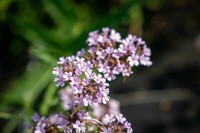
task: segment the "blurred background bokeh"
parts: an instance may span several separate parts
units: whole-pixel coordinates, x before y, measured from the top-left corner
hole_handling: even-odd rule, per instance
[[[89,32],[104,27],[114,28],[121,33],[123,37],[128,33],[134,34],[142,37],[146,42],[152,51],[152,56],[153,66],[149,67],[139,67],[131,77],[124,83],[122,77],[111,83],[111,97],[113,97],[121,102],[121,111],[132,124],[135,133],[200,133],[200,27],[200,0],[94,0],[0,0],[0,100],[0,133],[8,133],[25,132],[24,127],[29,121],[32,114],[36,111],[43,115],[59,110],[56,106],[59,102],[57,95],[57,89],[53,81],[52,68],[55,67],[58,57],[74,54],[78,50],[86,46],[85,41]]]

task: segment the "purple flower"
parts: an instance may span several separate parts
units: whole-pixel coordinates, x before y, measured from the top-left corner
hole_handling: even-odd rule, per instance
[[[40,119],[40,117],[38,113],[34,113],[34,114],[31,119],[33,122],[38,122]]]
[[[105,50],[107,54],[112,55],[113,51],[114,53],[114,48],[110,47],[107,47]]]
[[[34,133],[45,133],[46,131],[47,119],[45,117],[41,117],[39,121],[37,121],[37,123],[34,129]]]
[[[98,35],[98,31],[92,31],[94,32],[90,32],[89,35],[89,36],[86,42],[87,42],[89,46],[96,45],[97,43]]]
[[[108,70],[109,72],[110,68],[111,67],[109,67],[107,62],[103,62],[105,63],[99,63],[98,67],[98,71],[101,73],[107,73]]]
[[[82,57],[83,57],[86,52],[84,48],[83,48],[75,54],[77,55],[75,56]]]
[[[78,112],[77,111],[77,115],[80,120],[90,120],[91,118],[91,117],[88,112],[84,111],[86,110],[82,110]]]
[[[116,77],[113,71],[109,71],[105,73],[104,76],[108,81],[114,80]]]
[[[106,132],[107,130],[105,129],[112,128],[108,130],[110,131],[111,130],[113,132],[123,132],[132,133],[131,123],[130,125],[130,123],[126,121],[126,117],[125,119],[122,114],[116,114],[118,115],[109,114],[111,115],[106,114],[103,118],[102,121],[104,125],[102,129],[101,127],[101,132]]]
[[[59,91],[60,99],[61,99],[61,103],[64,109],[67,110],[72,109],[74,105],[73,96],[73,91],[69,86],[67,87],[66,88]]]
[[[92,106],[94,116],[98,119],[101,120],[104,115],[107,114],[112,114],[116,115],[120,113],[120,108],[119,110],[120,106],[119,101],[118,101],[114,99],[111,99],[109,100],[107,105],[105,104],[100,104],[100,105],[96,107],[97,106]]]
[[[77,133],[86,132],[84,131],[86,130],[85,123],[78,121],[80,120],[75,120],[77,121],[72,125],[74,129],[75,129]]]
[[[105,36],[99,35],[97,41],[101,43],[105,43],[107,41],[107,37]]]
[[[129,64],[131,67],[134,66],[138,66],[139,64],[139,56],[137,55],[132,55],[127,58],[127,59],[129,63]]]
[[[105,28],[102,28],[103,33],[106,37],[107,36],[110,30],[108,27],[104,27]]]
[[[78,94],[82,94],[84,88],[82,87],[84,86],[81,86],[77,84],[78,85],[74,85],[73,88],[73,92],[75,95]]]
[[[60,114],[52,114],[54,115],[50,115],[48,119],[49,123],[49,124],[53,125],[57,125],[57,126],[61,124],[62,125],[64,124],[61,122],[65,121],[62,119],[64,119],[62,115]]]
[[[90,54],[94,54],[97,50],[96,47],[89,47],[88,51]]]
[[[65,81],[64,77],[60,76],[57,77],[53,80],[56,82],[56,86],[59,87],[59,86],[63,87],[65,85]]]
[[[118,121],[123,124],[126,120],[125,116],[124,118],[122,114],[119,114],[117,115],[116,116],[117,121]]]
[[[110,99],[108,105],[109,109],[108,107],[108,114],[112,114],[116,115],[120,113],[120,102],[114,99]]]
[[[63,69],[59,67],[55,67],[52,72],[54,75],[58,76],[62,75],[63,70],[61,70]]]
[[[110,114],[106,114],[103,118],[102,121],[105,125],[109,125],[107,124],[114,122],[116,119],[114,115],[112,114],[108,115]]]
[[[113,41],[120,42],[121,36],[120,34],[113,29],[111,29],[110,37]]]
[[[149,57],[144,56],[140,56],[140,59],[139,60],[141,64],[145,66],[149,66],[152,65],[152,62],[151,62]]]
[[[56,63],[61,65],[63,64],[66,64],[66,59],[64,57],[60,57],[58,62]]]
[[[124,124],[124,128],[129,128],[127,129],[131,128],[131,125],[127,120]]]
[[[72,76],[73,76],[72,72],[63,72],[65,73],[61,76],[66,80],[64,81],[68,81],[71,80]]]
[[[97,84],[103,83],[104,85],[106,82],[106,81],[102,76],[101,74],[97,74],[99,75],[94,75],[94,80],[95,80]],[[107,85],[108,87],[108,84]]]
[[[79,84],[81,81],[79,77],[75,76],[74,76],[70,79],[70,83],[69,83],[71,87],[74,86],[79,85]]]
[[[92,103],[93,97],[87,94],[86,94],[83,99],[83,102],[84,106],[92,105]]]
[[[67,132],[70,132],[74,130],[79,133],[81,132],[85,132],[86,130],[86,124],[91,118],[88,113],[87,113],[83,110],[78,111],[74,110],[73,109],[72,114],[65,115],[67,116],[65,117],[68,121],[67,125],[65,126],[68,127],[69,127],[69,129],[65,128],[66,133]],[[69,130],[70,129],[72,130]]]
[[[125,64],[122,65],[123,67],[122,75],[126,77],[130,76],[133,72],[131,69],[131,67]]]
[[[117,75],[121,73],[123,70],[123,65],[122,67],[121,63],[118,63],[115,67],[114,65],[113,72],[112,70],[113,74]]]
[[[104,58],[108,55],[107,54],[105,50],[100,50],[102,51],[97,50],[96,52],[97,58],[97,60],[104,59],[106,59]]]

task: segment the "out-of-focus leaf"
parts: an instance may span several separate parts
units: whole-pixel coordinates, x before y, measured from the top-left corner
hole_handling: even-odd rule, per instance
[[[20,121],[19,116],[17,114],[13,114],[15,115],[12,115],[12,119],[9,119],[9,120],[4,127],[2,131],[2,133],[12,133],[19,123]]]
[[[42,91],[48,84],[48,83],[53,81],[52,68],[54,67],[50,66],[45,66],[46,70],[44,70],[42,74],[38,73],[38,78],[34,83],[33,80],[30,84],[30,88],[25,90],[23,94],[23,102],[25,109],[29,110],[28,111],[32,109],[31,105],[33,105],[33,103],[38,97],[38,96]]]
[[[48,48],[47,48],[44,46],[39,44],[41,43],[37,42],[37,44],[31,47],[30,48],[30,54],[31,54],[39,59],[42,59],[40,60],[48,64],[55,64],[56,63],[56,59],[49,53]]]
[[[56,49],[62,50],[63,40],[60,39],[62,38],[56,38],[56,37],[52,32],[51,30],[47,30],[43,27],[40,26],[40,25],[32,23],[28,23],[22,22],[18,20],[17,19],[16,24],[21,31],[18,32],[23,35],[24,35],[24,37],[28,40],[32,42],[34,42],[38,40],[40,40],[44,42],[46,42],[41,44],[45,45],[49,47],[52,47]],[[24,34],[25,33],[27,34]]]
[[[17,104],[21,105],[24,104],[28,106],[32,106],[32,102],[36,99],[39,94],[44,88],[47,84],[53,80],[52,76],[52,72],[51,72],[53,67],[51,65],[45,64],[41,64],[38,66],[33,64],[33,66],[29,66],[30,68],[28,69],[32,69],[35,71],[30,70],[26,71],[28,72],[20,78],[15,81],[10,89],[3,94],[1,98],[3,99],[4,104]]]
[[[44,96],[44,99],[41,104],[40,109],[40,113],[43,115],[47,114],[47,113],[49,109],[52,105],[55,99],[55,94],[59,94],[56,92],[58,92],[58,88],[54,86],[56,85],[54,84],[56,83],[52,82],[47,89]],[[59,96],[57,95],[56,95],[57,97]]]
[[[11,118],[11,114],[10,114],[6,112],[0,112],[0,118],[9,119]]]
[[[62,7],[59,3],[61,2],[53,0],[51,1],[43,1],[43,4],[45,9],[53,19],[56,23],[57,25],[61,27],[61,26],[68,27],[68,28],[72,25],[69,23],[72,23],[72,21],[75,16],[74,14],[74,17],[69,17],[69,15],[68,17],[69,13],[66,13],[65,9],[63,8]],[[73,14],[73,10],[71,10],[71,14]],[[66,8],[70,6],[68,5],[66,5]],[[51,11],[53,10],[54,12]]]

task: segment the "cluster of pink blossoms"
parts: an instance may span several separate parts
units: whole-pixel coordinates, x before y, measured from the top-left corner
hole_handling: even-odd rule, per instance
[[[73,111],[73,113],[70,112],[65,114],[55,114],[51,115],[47,118],[43,117],[41,117],[36,113],[32,116],[32,120],[34,123],[34,133],[58,133],[60,130],[60,132],[69,133],[79,133],[86,132],[86,126],[87,122],[91,120],[91,118],[87,111],[86,113],[85,110],[78,110],[80,111],[75,110],[77,111]]]
[[[54,68],[53,72],[56,76],[55,81],[57,84],[57,86],[64,86],[65,83],[67,83],[71,86],[73,94],[74,94],[74,105],[80,106],[82,105],[86,106],[90,105],[94,105],[98,106],[99,103],[103,103],[106,104],[106,103],[109,99],[108,95],[109,91],[108,87],[109,85],[110,84],[106,83],[106,79],[101,76],[103,75],[99,74],[96,74],[96,73],[92,71],[92,66],[93,67],[91,63],[85,61],[85,59],[80,57],[71,56],[66,58],[62,57],[61,57],[59,62],[58,63],[59,67]]]
[[[80,53],[77,55],[84,55],[87,60],[93,64],[95,64],[95,66],[100,73],[103,73],[104,77],[105,78],[109,81],[116,79],[116,75],[122,74],[122,76],[126,77],[130,76],[133,72],[131,68],[135,66],[141,65],[148,66],[152,65],[152,61],[151,63],[149,56],[151,55],[151,53],[150,49],[146,46],[145,42],[140,38],[129,34],[125,39],[121,39],[121,35],[119,33],[112,29],[106,28],[102,28],[102,32],[94,31],[90,33],[88,38],[87,41],[89,47],[88,51],[83,54],[83,50],[81,54]]]
[[[151,52],[142,39],[132,35],[128,35],[126,38],[122,39],[120,34],[113,29],[103,28],[101,32],[97,31],[90,32],[87,40],[88,48],[78,51],[75,56],[61,57],[58,62],[58,66],[53,69],[53,73],[56,77],[55,78],[56,86],[59,87],[69,86],[59,92],[62,105],[67,113],[63,114],[55,114],[48,117],[40,117],[37,113],[32,117],[34,133],[56,132],[73,133],[93,132],[108,133],[132,133],[131,125],[119,111],[119,102],[108,97],[110,91],[108,81],[114,80],[118,74],[126,78],[133,73],[132,67],[141,65],[148,66],[152,65],[150,58]]]

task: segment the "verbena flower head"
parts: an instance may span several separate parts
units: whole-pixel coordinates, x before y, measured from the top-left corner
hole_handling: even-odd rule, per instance
[[[152,61],[151,63],[149,56],[151,55],[151,50],[147,47],[145,42],[140,38],[129,34],[125,39],[122,39],[120,33],[117,32],[113,29],[106,28],[102,28],[102,31],[94,31],[90,33],[88,38],[86,42],[89,46],[88,51],[86,51],[80,56],[85,56],[86,59],[94,64],[94,65],[100,73],[103,73],[104,77],[109,81],[113,80],[115,79],[117,75],[122,74],[122,76],[127,77],[131,75],[133,73],[132,68],[134,66],[143,65],[148,66],[152,65]]]
[[[39,117],[35,115],[34,115],[32,120],[35,125],[34,129],[34,133],[39,133],[54,132],[56,133],[60,131],[63,131],[67,133],[74,133],[74,132],[78,133],[85,132],[86,130],[86,125],[87,121],[91,119],[90,115],[84,110],[80,110],[80,111],[73,110],[72,115],[71,113],[65,114],[54,114],[49,116],[48,118],[42,117],[36,120],[35,119],[34,117]]]
[[[128,34],[130,35],[124,38],[115,30],[106,27],[99,31],[91,31],[86,41],[88,48],[79,50],[75,55],[64,57],[60,57],[56,67],[54,68],[52,73],[55,75],[56,86],[64,88],[59,91],[60,100],[65,112],[52,114],[47,117],[40,117],[39,114],[35,113],[32,118],[33,126],[33,133],[44,133],[48,132],[59,133],[57,132],[72,133],[96,132],[105,133],[132,133],[133,131],[130,124],[120,112],[119,107],[119,101],[112,99],[110,99],[109,94],[110,91],[108,81],[114,80],[119,74],[126,78],[133,73],[133,67],[141,65],[146,66],[153,65],[150,60],[151,52],[144,41],[139,37]]]
[[[59,67],[54,68],[53,72],[56,76],[55,81],[57,85],[62,87],[66,83],[67,83],[71,86],[74,100],[74,105],[82,105],[86,106],[91,105],[96,105],[96,107],[99,103],[103,103],[106,104],[106,103],[109,99],[108,95],[109,91],[108,87],[109,85],[101,74],[97,74],[93,72],[91,63],[85,61],[85,59],[80,57],[71,56],[64,59],[63,56],[58,63]]]
[[[133,129],[132,131],[131,125],[128,121],[127,123],[125,116],[124,118],[122,114],[114,115],[112,114],[108,115],[110,114],[106,114],[103,119],[102,121],[104,125],[102,129],[101,127],[101,133],[108,133],[106,132],[113,133],[124,133],[122,132],[128,133],[132,133]]]
[[[64,116],[61,114],[53,114],[48,117],[49,118],[44,117],[40,117],[37,113],[35,113],[32,118],[32,120],[35,126],[33,130],[34,130],[34,133],[40,133],[53,132],[57,132],[59,129],[60,128],[64,126],[66,124]]]

